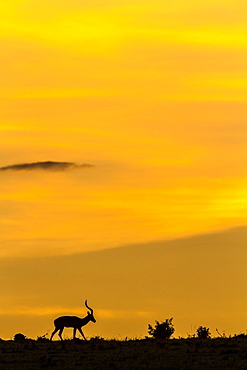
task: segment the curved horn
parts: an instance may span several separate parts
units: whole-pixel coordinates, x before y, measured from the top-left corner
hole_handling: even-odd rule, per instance
[[[85,302],[85,306],[89,309],[91,314],[93,314],[93,309],[88,306],[87,303],[87,299]]]

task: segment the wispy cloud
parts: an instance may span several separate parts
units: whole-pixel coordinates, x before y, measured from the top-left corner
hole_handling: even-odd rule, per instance
[[[56,306],[52,307],[41,306],[37,307],[32,307],[14,305],[16,306],[10,310],[9,308],[0,308],[0,315],[23,315],[32,316],[60,315],[64,315],[68,313],[80,316],[84,316],[84,307],[76,307],[78,308]],[[150,311],[126,310],[117,310],[97,309],[97,317],[105,319],[115,319],[138,318],[142,317],[151,318],[154,313]]]
[[[64,171],[69,169],[82,168],[87,168],[94,167],[92,166],[94,165],[85,163],[86,164],[79,165],[73,162],[62,162],[48,161],[44,161],[46,162],[41,162],[23,163],[10,165],[2,167],[0,167],[0,171],[33,171],[37,170],[54,171]]]

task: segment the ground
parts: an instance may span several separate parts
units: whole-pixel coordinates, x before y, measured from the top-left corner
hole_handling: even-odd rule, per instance
[[[79,369],[89,370],[110,369],[127,369],[125,370],[146,369],[155,370],[162,369],[173,370],[188,369],[192,370],[215,369],[232,369],[247,369],[247,336],[243,335],[230,338],[200,339],[195,338],[185,339],[172,339],[160,341],[151,339],[135,340],[106,340],[97,337],[87,341],[80,340],[50,341],[40,338],[40,340],[0,341],[0,366],[1,370],[25,370],[48,369],[70,370]]]

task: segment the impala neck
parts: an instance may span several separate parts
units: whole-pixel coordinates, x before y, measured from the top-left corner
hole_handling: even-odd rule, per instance
[[[81,319],[84,325],[85,325],[90,321],[90,317],[88,314],[87,316]]]

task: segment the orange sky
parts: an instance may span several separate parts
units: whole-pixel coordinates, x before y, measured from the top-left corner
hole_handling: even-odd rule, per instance
[[[61,312],[77,310],[86,298],[98,311],[98,326],[85,328],[85,333],[106,336],[146,335],[148,323],[174,316],[180,324],[175,335],[183,335],[196,325],[216,325],[214,317],[222,324],[221,329],[232,333],[245,330],[243,307],[246,275],[242,277],[241,261],[246,261],[246,229],[238,227],[247,225],[246,74],[247,60],[246,43],[247,2],[240,0],[161,1],[65,0],[34,1],[14,0],[1,6],[1,50],[0,123],[0,167],[49,161],[74,163],[79,165],[66,170],[58,166],[55,171],[33,167],[28,170],[0,170],[0,265],[10,264],[12,281],[4,267],[1,272],[5,287],[0,298],[1,338],[9,338],[21,330],[33,337],[52,328],[52,319]],[[149,243],[149,252],[144,255],[149,259],[156,241],[176,239],[183,241],[186,254],[187,237],[236,228],[241,231],[231,234],[227,255],[218,250],[217,238],[211,237],[218,260],[211,278],[202,273],[192,291],[199,291],[201,282],[212,291],[212,298],[204,315],[202,296],[195,304],[191,295],[181,297],[180,304],[171,294],[170,303],[158,283],[151,286],[153,307],[145,291],[140,299],[142,306],[134,299],[131,289],[133,279],[143,285],[140,277],[147,266],[139,264],[127,275],[118,264],[118,273],[111,264],[104,270],[102,250],[125,246],[131,248]],[[194,269],[206,251],[192,247],[184,272],[176,251],[173,256],[176,279],[172,278],[171,287],[179,295],[185,273],[191,285]],[[91,284],[83,269],[75,270],[73,256],[84,258],[84,253],[95,253],[102,261],[95,272],[92,259],[89,266],[95,275]],[[59,258],[68,258],[68,270],[73,276],[68,287],[71,299],[67,294],[61,302],[66,277],[60,277],[61,287],[56,283]],[[235,262],[229,291],[221,277],[232,258]],[[216,312],[214,301],[217,295],[212,282],[219,278],[218,291],[224,291],[224,305]],[[43,262],[43,269],[39,269],[39,276],[27,267],[27,259],[34,265]],[[105,286],[99,286],[105,280],[113,294],[104,299]],[[122,296],[113,292],[120,283],[127,293]],[[239,243],[239,260],[235,260],[234,243]],[[75,282],[76,278],[83,284],[79,293]],[[53,257],[54,273],[50,273],[49,262]],[[29,284],[23,295],[19,293],[28,280]],[[133,303],[121,309],[128,297]],[[201,261],[205,269],[213,261]],[[13,282],[16,278],[18,282],[18,295]],[[136,324],[135,317],[141,317],[141,325]],[[239,321],[229,324],[233,317],[239,317]],[[89,163],[92,167],[78,167]],[[116,258],[110,254],[113,265]],[[109,275],[115,283],[108,282]],[[234,286],[241,286],[234,293]],[[192,313],[192,305],[198,309]],[[54,283],[56,290],[49,288]]]

